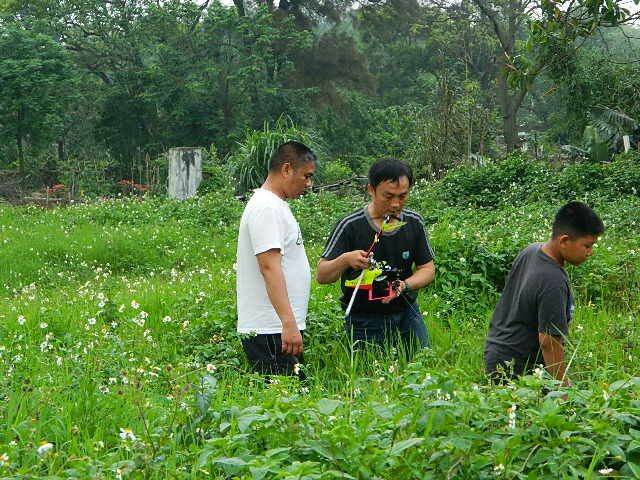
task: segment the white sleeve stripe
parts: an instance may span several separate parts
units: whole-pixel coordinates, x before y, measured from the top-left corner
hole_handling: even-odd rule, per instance
[[[411,218],[413,218],[419,221],[423,224],[425,223],[423,217],[419,214],[418,213],[411,210],[403,210],[405,211],[403,213],[407,216]]]
[[[344,218],[336,227],[334,231],[327,244],[327,246],[322,253],[320,257],[325,257],[329,255],[335,246],[335,245],[344,231],[347,225],[358,219],[359,217],[364,215],[362,209]]]
[[[430,243],[428,234],[425,227],[423,226],[427,242],[427,246],[430,254],[432,258],[432,260],[435,259],[435,254],[431,246],[431,243]]]

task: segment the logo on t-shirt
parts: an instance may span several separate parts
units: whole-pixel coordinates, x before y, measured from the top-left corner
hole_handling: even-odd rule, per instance
[[[410,252],[408,251],[403,251],[402,253],[402,257],[404,260],[408,260],[410,257]]]
[[[302,234],[300,229],[298,229],[298,236],[296,241],[296,245],[302,245],[303,243],[303,239]]]

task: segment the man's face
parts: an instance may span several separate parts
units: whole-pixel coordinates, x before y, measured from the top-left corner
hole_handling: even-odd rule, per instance
[[[562,255],[566,261],[575,266],[582,264],[593,252],[593,245],[598,241],[598,236],[592,235],[588,235],[576,237],[572,237],[568,235],[562,235],[560,239],[560,247]]]
[[[382,182],[374,188],[368,184],[368,191],[375,211],[381,216],[392,215],[399,215],[401,212],[408,196],[410,185],[409,180],[406,176],[402,176],[395,182],[388,180]]]
[[[315,162],[311,161],[300,164],[296,168],[287,162],[283,166],[282,172],[285,179],[285,190],[287,197],[292,199],[301,196],[304,192],[312,187],[313,183],[313,178],[316,170],[316,166]]]

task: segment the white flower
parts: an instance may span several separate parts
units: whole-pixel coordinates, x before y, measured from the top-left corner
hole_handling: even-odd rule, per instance
[[[128,428],[120,428],[120,432],[119,434],[120,438],[124,441],[128,441],[128,440],[132,441],[136,441],[137,439],[132,430]]]
[[[87,323],[90,325],[95,325],[96,323],[96,318],[92,317],[87,320]]]
[[[17,323],[22,326],[23,325],[26,323],[26,319],[23,315],[19,315],[17,319]]]
[[[613,469],[611,468],[604,468],[597,471],[602,475],[608,475],[612,473],[613,471]]]
[[[502,474],[504,472],[505,468],[503,464],[502,463],[495,466],[494,467],[493,471],[498,475]]]
[[[141,327],[143,327],[145,323],[145,319],[137,316],[132,319],[132,322]]]
[[[49,451],[53,450],[53,444],[48,442],[44,442],[40,444],[40,445],[37,449],[37,454],[42,457],[43,456],[47,455]]]
[[[216,371],[216,366],[214,364],[210,364],[210,363],[206,365],[206,368],[207,372],[212,373]]]
[[[544,373],[544,369],[541,364],[540,366],[536,367],[534,371],[534,376],[540,379],[542,379]]]
[[[166,316],[162,319],[163,323],[170,323],[172,320],[173,319],[169,316]]]
[[[5,453],[4,453],[0,455],[0,467],[5,465],[9,460],[9,456]]]
[[[146,311],[142,310],[139,314],[140,318],[147,319],[149,315]]]
[[[45,322],[41,322],[39,325],[41,329],[46,329],[48,326],[49,325]]]
[[[516,404],[512,404],[512,405],[508,410],[508,428],[513,429],[517,428],[516,427],[516,414],[517,406]]]
[[[138,309],[140,307],[139,303],[138,303],[134,300],[132,300],[131,303],[131,307],[134,309]]]

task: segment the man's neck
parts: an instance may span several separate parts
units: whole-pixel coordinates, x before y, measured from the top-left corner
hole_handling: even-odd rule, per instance
[[[386,214],[376,211],[373,203],[371,202],[366,205],[368,214],[376,226],[380,228]],[[399,220],[399,217],[395,216],[392,216],[388,223],[392,224]]]
[[[542,251],[560,266],[564,268],[565,261],[564,257],[563,257],[552,238],[542,245]]]
[[[283,200],[287,201],[287,197],[285,192],[281,185],[280,185],[271,178],[267,176],[267,178],[261,187],[263,189],[270,191]]]
[[[382,215],[378,212],[376,211],[374,206],[372,202],[371,202],[367,204],[366,208],[369,215],[374,223],[378,226],[380,226],[382,222]]]

